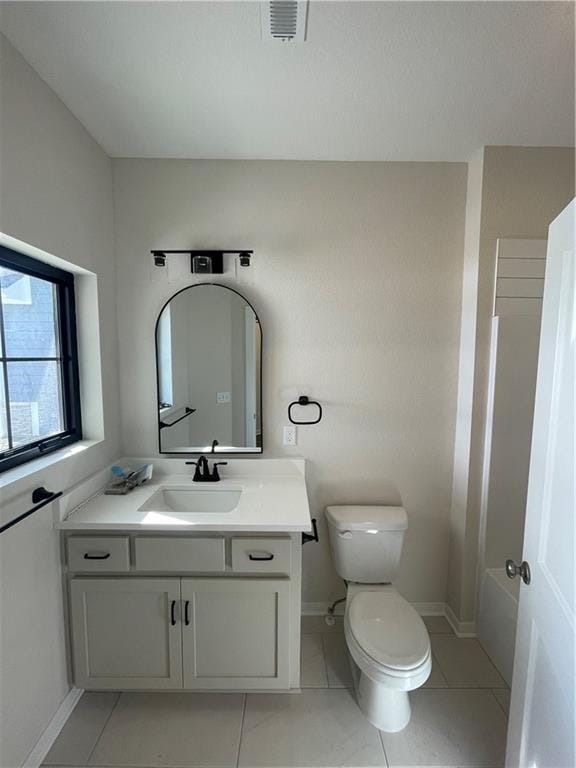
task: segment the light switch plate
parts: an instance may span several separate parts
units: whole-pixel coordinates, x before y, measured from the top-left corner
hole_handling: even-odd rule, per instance
[[[289,426],[284,426],[283,431],[283,444],[286,446],[293,446],[297,444],[297,429],[295,425],[291,425]]]
[[[226,403],[230,403],[231,401],[231,393],[229,392],[218,392],[217,395],[217,403],[219,404]]]

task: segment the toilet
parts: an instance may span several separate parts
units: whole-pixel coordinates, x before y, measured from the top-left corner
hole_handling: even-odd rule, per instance
[[[350,656],[356,694],[359,706],[369,721],[383,732],[398,732],[407,726],[411,715],[408,692],[423,685],[431,673],[431,650],[428,632],[419,614],[396,590],[391,583],[397,572],[408,522],[404,508],[396,506],[328,506],[326,512],[332,555],[336,571],[347,582],[347,591],[344,624],[345,637]]]

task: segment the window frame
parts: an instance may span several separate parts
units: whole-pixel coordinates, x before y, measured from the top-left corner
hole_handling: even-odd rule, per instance
[[[0,474],[7,470],[58,450],[82,439],[80,388],[76,319],[75,284],[74,274],[66,271],[4,246],[0,246],[0,265],[29,276],[51,282],[56,287],[59,350],[63,419],[65,429],[61,432],[25,445],[0,452]],[[0,337],[2,341],[2,352],[0,356],[0,386],[4,391],[8,430],[10,430],[10,405],[6,361],[15,361],[29,358],[13,358],[7,355],[2,305],[0,300]]]

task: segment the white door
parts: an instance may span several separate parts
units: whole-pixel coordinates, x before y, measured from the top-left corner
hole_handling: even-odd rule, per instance
[[[575,525],[575,354],[576,338],[575,285],[576,279],[574,233],[576,205],[574,200],[550,226],[539,355],[523,557],[531,572],[531,583],[521,585],[506,765],[512,768],[574,768],[576,764],[575,735],[575,696],[576,692],[575,659],[576,640],[575,617]]]
[[[77,687],[87,689],[146,689],[182,687],[182,662],[180,610],[180,579],[78,578],[70,581],[70,601],[74,681]]]
[[[290,687],[289,668],[289,621],[290,617],[289,594],[290,581],[278,579],[204,579],[182,579],[182,616],[184,688],[220,690],[245,689],[286,689]]]

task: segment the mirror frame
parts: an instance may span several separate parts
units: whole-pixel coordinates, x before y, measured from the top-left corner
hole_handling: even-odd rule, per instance
[[[158,440],[158,446],[159,454],[177,457],[200,455],[204,454],[217,456],[228,455],[232,457],[242,455],[254,457],[263,455],[264,443],[263,388],[263,350],[264,346],[262,324],[260,318],[253,305],[245,296],[235,289],[221,283],[211,282],[201,282],[186,286],[175,293],[166,300],[162,306],[156,320],[154,329],[156,381],[156,405]],[[159,408],[160,398],[160,382],[158,358],[158,327],[162,313],[172,300],[185,291],[202,286],[214,286],[225,289],[239,296],[253,311],[260,330],[260,369],[257,378],[257,387],[259,388],[260,404],[261,445],[253,448],[240,447],[231,451],[216,450],[213,455],[209,450],[203,451],[162,451]]]

